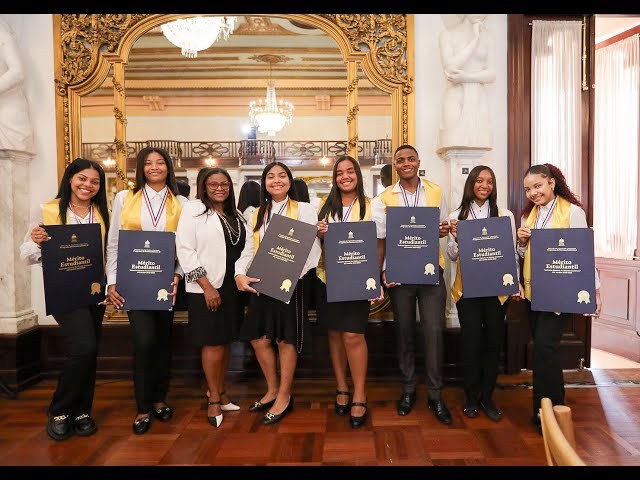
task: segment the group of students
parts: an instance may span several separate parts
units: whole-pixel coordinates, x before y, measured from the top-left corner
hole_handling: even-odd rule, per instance
[[[45,225],[76,223],[100,223],[104,239],[107,294],[104,303],[53,315],[70,342],[70,352],[48,410],[47,432],[52,439],[63,440],[74,434],[91,435],[98,429],[91,413],[95,383],[97,348],[106,303],[126,309],[126,301],[117,290],[118,230],[170,231],[176,234],[176,260],[172,296],[175,300],[179,281],[184,277],[190,336],[201,349],[201,361],[207,384],[208,423],[219,428],[224,412],[241,409],[226,394],[225,379],[233,340],[250,341],[266,381],[266,392],[249,407],[250,412],[264,412],[263,424],[278,422],[294,408],[292,388],[298,355],[310,340],[310,326],[306,310],[309,285],[302,279],[315,269],[321,287],[316,299],[318,320],[327,327],[330,355],[336,379],[335,413],[348,416],[352,428],[363,426],[369,414],[366,390],[368,352],[365,334],[371,301],[327,302],[322,238],[334,222],[373,221],[376,226],[381,279],[391,299],[402,389],[396,413],[408,416],[416,400],[416,303],[422,326],[428,406],[440,422],[450,425],[452,418],[441,394],[446,295],[443,251],[439,253],[439,285],[411,285],[386,282],[385,269],[386,208],[390,206],[428,206],[440,208],[440,238],[448,237],[446,252],[451,261],[457,262],[457,221],[506,215],[511,219],[517,256],[524,258],[524,286],[515,297],[531,299],[529,241],[532,228],[586,227],[586,215],[557,168],[548,164],[530,167],[524,178],[524,190],[528,201],[517,233],[512,212],[498,207],[495,175],[489,166],[476,166],[467,177],[460,207],[449,215],[441,186],[418,176],[419,156],[413,145],[402,145],[395,150],[393,164],[399,180],[373,199],[366,197],[360,164],[350,156],[339,157],[333,166],[331,191],[317,210],[308,202],[300,201],[291,170],[282,162],[272,162],[263,169],[260,184],[244,185],[237,207],[231,176],[222,168],[203,168],[198,174],[196,199],[189,201],[178,193],[172,159],[162,148],[145,148],[137,155],[135,188],[117,193],[110,216],[107,207],[104,170],[97,163],[79,158],[67,166],[55,199],[42,205],[21,247],[21,256],[29,263],[41,262],[40,244],[48,239]],[[499,421],[503,413],[492,401],[504,331],[505,298],[495,297],[465,299],[459,272],[451,292],[457,307],[462,331],[465,401],[462,412],[473,419],[482,408],[492,420]],[[127,311],[134,343],[134,386],[137,412],[131,427],[136,435],[148,432],[153,418],[169,422],[174,410],[166,403],[170,380],[172,311]],[[246,275],[272,218],[277,214],[317,226],[318,233],[288,304],[257,293],[252,284],[261,280]],[[533,311],[532,334],[534,342],[533,421],[540,423],[537,414],[541,398],[550,397],[555,405],[564,403],[564,385],[559,353],[560,338],[566,314]],[[250,188],[259,189],[259,205],[247,200]],[[352,378],[353,391],[348,387],[347,366]],[[601,310],[597,280],[597,316]]]

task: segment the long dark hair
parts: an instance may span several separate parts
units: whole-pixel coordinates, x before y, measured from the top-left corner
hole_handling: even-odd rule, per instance
[[[260,185],[258,182],[251,180],[247,180],[242,186],[239,194],[237,207],[240,212],[244,212],[249,206],[259,207],[260,203]]]
[[[201,190],[200,186],[202,177],[206,175],[210,169],[210,167],[202,167],[198,172],[196,182],[196,194],[195,198],[199,200],[204,192]]]
[[[310,203],[310,196],[308,187],[304,179],[300,178],[294,178],[294,184],[296,191],[297,196],[299,201]]]
[[[106,238],[110,223],[110,216],[107,204],[105,172],[99,163],[89,160],[81,158],[75,158],[66,168],[60,183],[58,192],[56,198],[59,199],[59,218],[62,224],[66,224],[68,210],[71,197],[71,180],[74,175],[85,169],[93,169],[98,172],[100,180],[100,186],[98,192],[91,199],[92,205],[97,208],[104,221],[105,231],[104,245],[106,245]]]
[[[147,159],[148,155],[154,152],[159,153],[163,158],[168,169],[166,181],[166,184],[169,189],[175,196],[179,195],[179,191],[176,183],[174,167],[171,157],[167,151],[161,148],[155,147],[146,147],[139,151],[138,153],[136,161],[136,177],[135,186],[133,192],[136,193],[145,186],[146,180],[144,173],[144,166]]]
[[[283,168],[289,177],[290,185],[287,195],[292,200],[298,200],[293,178],[291,171],[285,163],[275,161],[266,166],[261,175],[260,192],[260,206],[258,212],[258,217],[254,231],[258,231],[262,225],[265,213],[267,211],[267,217],[270,218],[272,206],[272,196],[266,189],[266,177],[270,170],[276,166],[279,166]]]
[[[217,174],[223,174],[229,183],[229,194],[223,205],[224,212],[227,216],[236,217],[240,215],[235,206],[235,199],[233,183],[229,173],[224,168],[217,167],[211,168],[204,174],[201,177],[198,184],[198,190],[202,193],[199,199],[205,205],[205,209],[201,214],[209,214],[214,212],[214,201],[209,197],[206,183],[210,176]]]
[[[460,211],[458,218],[460,220],[466,220],[471,206],[471,202],[475,199],[474,186],[480,173],[485,170],[489,171],[491,175],[493,183],[493,189],[488,199],[489,203],[489,217],[498,217],[497,196],[497,185],[494,171],[490,167],[483,165],[478,165],[471,170],[465,182],[462,200],[459,207]]]
[[[537,174],[547,178],[553,178],[555,181],[555,185],[553,191],[556,196],[560,196],[574,205],[578,206],[584,210],[584,206],[575,194],[572,192],[567,184],[565,177],[559,168],[554,165],[547,163],[544,164],[534,165],[527,170],[524,176]],[[527,217],[535,204],[530,200],[527,199],[527,201],[521,215]]]
[[[356,191],[360,207],[360,219],[364,219],[366,212],[366,202],[362,175],[359,162],[350,156],[346,155],[338,158],[333,166],[332,181],[332,187],[323,206],[318,215],[318,219],[323,219],[330,215],[333,219],[337,217],[342,222],[343,209],[341,192],[337,185],[337,173],[338,165],[343,161],[350,161],[352,164],[356,173],[357,181]]]

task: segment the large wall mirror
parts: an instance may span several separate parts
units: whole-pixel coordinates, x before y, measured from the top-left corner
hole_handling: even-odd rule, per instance
[[[236,15],[232,32],[190,58],[167,39],[161,27],[166,23],[195,15],[165,14],[54,14],[56,100],[58,131],[58,177],[70,161],[79,156],[101,161],[107,173],[111,196],[128,185],[134,174],[136,153],[148,144],[166,148],[176,161],[176,174],[191,183],[193,193],[198,169],[208,165],[222,166],[230,171],[237,189],[245,180],[258,178],[266,162],[277,160],[287,162],[295,176],[307,180],[313,200],[318,202],[330,189],[332,164],[341,154],[351,154],[361,162],[368,195],[377,193],[377,174],[382,164],[389,163],[393,147],[414,141],[412,40],[413,16],[401,14],[347,14],[331,15],[297,14]],[[274,86],[277,98],[293,104],[292,121],[276,132],[263,132],[250,121],[249,102],[266,98],[269,82]],[[206,15],[221,20],[228,17]]]

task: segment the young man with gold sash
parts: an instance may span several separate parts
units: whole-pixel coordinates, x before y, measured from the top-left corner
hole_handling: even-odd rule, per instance
[[[74,435],[87,436],[97,432],[97,426],[91,414],[95,385],[97,352],[105,307],[104,303],[78,308],[71,311],[52,314],[70,343],[70,356],[66,361],[48,410],[49,417],[47,431],[50,438],[60,441]],[[50,239],[43,225],[54,225],[100,223],[103,241],[103,253],[106,242],[106,233],[109,228],[109,217],[106,194],[105,173],[98,163],[78,157],[66,167],[56,198],[44,204],[35,217],[20,249],[21,258],[28,264],[41,264],[41,244]]]
[[[530,246],[531,228],[587,228],[586,214],[580,201],[570,189],[561,171],[553,164],[540,164],[529,167],[524,177],[524,189],[528,201],[524,208],[520,227],[517,232],[517,252],[524,260],[523,272],[525,296],[531,302],[531,263]],[[533,410],[532,423],[539,427],[540,423],[539,411],[542,398],[549,397],[554,405],[564,405],[564,381],[559,347],[564,326],[570,317],[569,313],[553,312],[530,312],[530,324],[534,347],[533,360]],[[596,298],[596,310],[595,317],[599,316],[602,308],[599,277],[596,269],[595,276]]]
[[[416,398],[415,349],[416,311],[416,300],[419,308],[423,337],[428,404],[440,422],[447,424],[451,424],[451,415],[441,395],[443,358],[443,333],[445,321],[446,291],[443,274],[445,264],[443,255],[441,250],[439,256],[439,285],[431,285],[387,283],[384,268],[382,266],[382,279],[389,292],[392,304],[400,370],[402,375],[403,391],[397,405],[397,413],[403,416],[410,413]],[[447,236],[449,232],[448,214],[445,198],[439,185],[418,176],[420,160],[416,149],[410,145],[402,145],[397,148],[394,154],[394,164],[399,180],[372,200],[372,218],[376,222],[379,256],[382,264],[385,255],[386,243],[386,208],[390,206],[408,207],[425,206],[440,208],[440,238]]]
[[[117,292],[117,262],[119,230],[138,230],[176,232],[183,204],[187,199],[179,194],[172,159],[166,150],[147,146],[138,153],[136,167],[136,182],[133,190],[125,190],[118,193],[113,202],[112,221],[109,233],[106,268],[109,300],[118,308],[126,306],[125,299]],[[159,420],[168,421],[174,414],[165,401],[169,389],[171,354],[171,336],[174,311],[157,311],[129,310],[128,315],[134,342],[134,386],[137,408],[137,414],[131,428],[135,434],[145,434],[149,428],[152,414]],[[182,271],[176,260],[172,295],[175,303],[175,296]]]

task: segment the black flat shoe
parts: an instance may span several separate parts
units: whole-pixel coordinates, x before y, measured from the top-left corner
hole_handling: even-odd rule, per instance
[[[208,420],[209,423],[216,428],[220,426],[223,420],[223,415],[222,411],[219,415],[213,416],[207,416]],[[207,405],[221,405],[221,401],[212,401],[214,402],[209,401]]]
[[[343,416],[349,413],[351,405],[351,393],[348,391],[344,391],[336,390],[336,396],[342,395],[348,396],[348,404],[339,404],[336,397],[335,408],[335,412],[339,415]]]
[[[352,402],[350,407],[359,406],[366,408],[364,414],[360,416],[356,416],[350,415],[350,424],[352,428],[357,428],[363,426],[366,421],[368,414],[368,407],[367,402]]]
[[[72,436],[74,432],[72,425],[71,418],[67,415],[53,416],[49,415],[47,426],[47,433],[49,437],[57,441],[61,441],[66,439]]]
[[[448,425],[452,423],[451,415],[443,399],[436,400],[428,399],[428,407],[434,411],[435,416],[437,420],[444,424]]]
[[[254,403],[249,409],[250,412],[254,412],[266,410],[272,406],[275,402],[275,397],[273,400],[263,403],[259,401],[254,402]]]
[[[96,424],[94,420],[90,415],[85,413],[78,416],[74,418],[73,424],[75,433],[80,436],[88,436],[94,434],[98,429]]]
[[[149,429],[151,421],[150,417],[143,417],[134,421],[132,425],[132,429],[135,435],[140,435],[145,434]]]
[[[463,406],[463,411],[465,415],[469,418],[475,418],[478,416],[479,410],[479,406],[477,402],[477,401],[467,398],[464,403]]]
[[[265,425],[273,424],[278,422],[287,414],[292,410],[293,410],[294,402],[293,396],[291,394],[289,402],[285,409],[279,414],[274,414],[269,411],[265,414],[263,421]]]
[[[480,402],[480,406],[485,412],[489,418],[495,422],[501,421],[502,416],[502,411],[497,407],[495,405],[490,399],[486,401],[482,400]]]
[[[163,421],[167,421],[171,419],[173,414],[172,409],[168,406],[164,406],[164,407],[155,408],[151,411],[156,419]]]
[[[412,410],[412,407],[416,400],[416,392],[410,393],[403,393],[399,400],[397,404],[397,411],[398,415],[405,416],[409,414]]]

